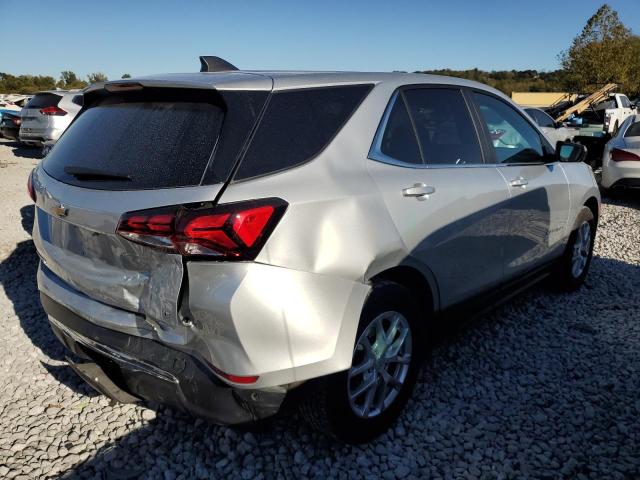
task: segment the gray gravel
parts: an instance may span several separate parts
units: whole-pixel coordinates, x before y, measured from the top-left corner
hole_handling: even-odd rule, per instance
[[[4,207],[0,213],[0,329],[0,478],[136,478],[163,479],[192,478],[478,478],[495,479],[518,478],[640,478],[640,193],[605,203],[592,268],[585,287],[575,294],[554,295],[540,285],[501,308],[447,334],[426,363],[412,401],[394,429],[370,445],[355,447],[336,444],[308,429],[294,414],[277,420],[266,431],[246,432],[211,425],[164,407],[156,411],[138,406],[110,405],[107,399],[92,392],[64,366],[64,353],[48,327],[37,298],[35,279],[37,257],[27,234],[32,216],[24,186],[34,161],[28,151],[0,142],[0,189]]]

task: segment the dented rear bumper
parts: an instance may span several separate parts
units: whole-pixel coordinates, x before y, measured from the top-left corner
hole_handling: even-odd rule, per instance
[[[183,352],[173,349],[154,340],[119,332],[98,326],[82,318],[67,308],[41,293],[41,302],[50,319],[52,330],[68,349],[89,362],[70,365],[76,372],[99,392],[119,402],[134,402],[140,399],[155,401],[182,409],[199,416],[205,417],[218,424],[241,424],[269,417],[277,413],[285,397],[285,392],[247,389],[236,389],[220,381],[210,370],[202,360]]]

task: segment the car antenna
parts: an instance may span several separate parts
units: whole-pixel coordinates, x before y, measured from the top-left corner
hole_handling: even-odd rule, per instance
[[[215,72],[228,71],[239,70],[234,65],[219,57],[215,56],[200,56],[201,67],[200,72]]]

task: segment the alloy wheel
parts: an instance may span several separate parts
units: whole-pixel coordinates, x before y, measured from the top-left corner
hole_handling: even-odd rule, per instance
[[[581,225],[578,230],[574,243],[572,256],[571,271],[574,278],[578,278],[583,273],[587,263],[591,245],[591,228],[589,223],[585,221]]]
[[[377,316],[367,327],[359,337],[354,350],[352,365],[348,372],[348,396],[350,407],[357,416],[363,418],[371,418],[379,415],[387,409],[395,400],[405,382],[410,367],[412,351],[412,341],[409,323],[405,316],[395,311],[388,311]]]

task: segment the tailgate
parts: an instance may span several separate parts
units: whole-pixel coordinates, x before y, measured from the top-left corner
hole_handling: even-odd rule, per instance
[[[39,131],[45,129],[50,125],[51,121],[51,117],[46,115],[42,115],[38,109],[25,109],[22,113],[22,126],[26,131],[33,130]]]
[[[58,277],[67,287],[101,303],[144,316],[149,322],[166,330],[176,325],[178,320],[178,305],[183,278],[183,265],[181,256],[147,247],[128,241],[115,233],[121,215],[128,211],[165,205],[197,202],[214,199],[223,186],[219,185],[150,191],[122,191],[117,193],[101,190],[91,190],[67,185],[57,181],[39,169],[34,172],[34,183],[38,196],[33,237],[38,253],[47,269]]]

